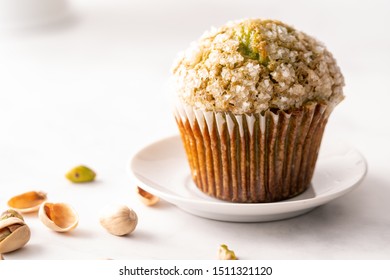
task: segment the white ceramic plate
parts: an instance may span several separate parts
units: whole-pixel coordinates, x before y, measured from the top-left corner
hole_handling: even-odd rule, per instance
[[[192,180],[183,147],[179,136],[173,136],[159,141],[147,146],[138,152],[131,160],[130,169],[132,176],[143,189],[175,205],[183,210],[192,214],[206,218],[225,221],[242,222],[260,222],[284,219],[294,217],[308,212],[313,209],[345,194],[355,188],[362,180],[366,174],[367,166],[364,158],[359,152],[345,144],[337,144],[331,147],[323,145],[320,153],[312,183],[310,188],[302,194],[291,199],[280,202],[247,204],[226,202],[209,197],[198,190]]]

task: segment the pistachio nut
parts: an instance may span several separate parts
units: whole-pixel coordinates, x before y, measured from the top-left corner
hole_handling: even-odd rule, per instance
[[[8,201],[8,206],[22,213],[27,213],[39,211],[38,210],[41,204],[45,201],[46,201],[47,197],[46,193],[39,191],[32,191],[24,193],[23,193],[13,197]]]
[[[17,211],[13,209],[9,209],[5,211],[1,214],[0,219],[0,221],[3,220],[13,217],[15,217],[21,219],[23,222],[24,220],[24,219],[22,215]]]
[[[159,200],[159,198],[148,192],[139,187],[137,187],[137,192],[138,196],[142,203],[148,206],[152,206],[156,204]]]
[[[124,205],[107,205],[102,211],[100,218],[100,224],[110,233],[114,235],[121,236],[128,234],[134,231],[136,227],[138,222],[138,218],[136,212],[130,208]]]
[[[90,182],[94,180],[96,176],[96,174],[93,170],[86,166],[82,165],[81,165],[73,168],[69,171],[65,175],[67,179],[74,183],[81,183]]]
[[[39,218],[44,225],[53,230],[59,232],[67,232],[73,230],[78,224],[79,219],[78,215],[74,209],[68,204],[64,203],[58,203],[44,202],[41,206],[38,213]]]
[[[233,250],[230,250],[227,245],[223,244],[221,245],[220,246],[218,252],[218,259],[223,260],[237,260],[237,258]]]
[[[25,223],[23,219],[19,218],[21,215],[15,211],[11,210],[7,210],[1,215],[0,220],[0,253],[5,253],[9,252],[14,251],[22,247],[29,241],[31,233],[29,227]]]

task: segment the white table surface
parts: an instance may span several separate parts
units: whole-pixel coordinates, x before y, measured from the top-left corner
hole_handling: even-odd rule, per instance
[[[214,1],[119,1],[94,1],[80,0],[71,2],[72,16],[59,24],[42,28],[7,31],[0,32],[0,211],[7,209],[6,201],[13,195],[30,190],[44,190],[53,202],[68,202],[76,208],[80,216],[79,226],[71,233],[61,234],[50,231],[33,215],[27,215],[26,220],[32,231],[31,241],[22,249],[5,255],[8,260],[48,259],[215,259],[219,245],[226,242],[241,259],[390,259],[390,148],[389,104],[390,100],[390,31],[390,6],[388,1]],[[190,215],[163,201],[155,207],[146,207],[135,196],[135,183],[128,175],[128,160],[144,145],[178,133],[172,114],[167,83],[175,56],[212,25],[218,26],[229,20],[245,17],[265,17],[283,20],[323,41],[336,57],[346,79],[345,100],[332,114],[324,140],[328,143],[344,141],[354,146],[366,157],[369,167],[368,174],[358,189],[307,214],[293,219],[264,223],[232,223],[209,220]],[[124,238],[108,234],[99,224],[99,210],[109,203],[127,204],[138,213],[139,223],[135,233]],[[82,185],[71,184],[64,177],[65,171],[78,164],[90,165],[98,174],[96,182]]]

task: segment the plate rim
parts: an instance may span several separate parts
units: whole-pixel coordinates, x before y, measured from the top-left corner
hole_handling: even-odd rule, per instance
[[[348,186],[343,188],[339,191],[321,194],[317,196],[310,198],[295,200],[286,200],[268,203],[239,203],[224,201],[218,201],[202,200],[201,198],[193,199],[174,194],[164,192],[149,185],[139,178],[141,176],[144,180],[148,180],[147,178],[135,172],[133,167],[135,163],[137,156],[149,148],[161,144],[161,143],[176,140],[180,140],[180,135],[172,135],[167,137],[161,138],[144,146],[133,154],[127,164],[127,170],[133,180],[147,191],[155,195],[180,208],[196,209],[196,206],[204,206],[225,208],[222,211],[242,209],[251,210],[268,210],[266,214],[276,214],[285,213],[318,207],[346,194],[359,186],[366,176],[368,169],[367,159],[354,147],[345,143],[344,144],[361,158],[363,167],[364,169],[359,178]],[[250,216],[261,216],[261,213],[254,213]],[[282,206],[289,209],[281,211]],[[185,207],[181,206],[186,203]]]

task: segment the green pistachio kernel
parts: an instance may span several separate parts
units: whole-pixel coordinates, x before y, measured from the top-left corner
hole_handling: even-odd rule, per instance
[[[218,256],[220,260],[237,260],[237,258],[233,250],[230,250],[227,245],[223,244],[219,246]]]
[[[266,41],[262,40],[261,34],[256,25],[250,25],[242,24],[238,30],[236,30],[236,35],[238,38],[239,44],[238,51],[246,58],[254,60],[258,60],[262,65],[267,66],[269,62],[266,49]]]
[[[2,228],[4,229],[0,229],[0,242],[2,241],[9,236],[12,232],[7,228]]]
[[[5,211],[1,214],[0,219],[0,220],[4,220],[9,218],[14,217],[21,219],[23,221],[24,221],[23,217],[18,211],[11,209],[9,209]]]
[[[93,170],[88,167],[81,165],[76,167],[75,167],[68,172],[65,175],[67,179],[74,183],[79,183],[90,182],[94,180],[96,176],[96,174]]]

